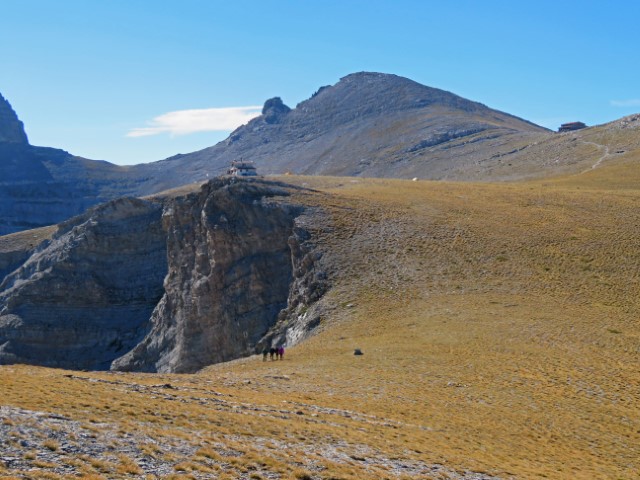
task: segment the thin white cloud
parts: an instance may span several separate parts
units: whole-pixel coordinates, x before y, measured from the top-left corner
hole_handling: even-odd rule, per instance
[[[142,137],[168,133],[173,136],[178,135],[186,135],[197,132],[216,131],[231,131],[261,114],[261,106],[247,106],[245,107],[234,107],[184,110],[169,112],[156,117],[149,121],[147,127],[134,128],[125,135],[129,137]]]
[[[611,106],[618,107],[636,107],[640,106],[640,99],[629,99],[625,100],[611,100],[610,102]]]

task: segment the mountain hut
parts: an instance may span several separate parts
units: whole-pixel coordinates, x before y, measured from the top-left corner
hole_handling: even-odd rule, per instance
[[[569,123],[566,123],[562,124],[558,130],[559,133],[578,130],[581,129],[586,128],[586,124],[582,122],[573,122]]]
[[[249,176],[257,176],[257,170],[253,162],[245,161],[233,161],[230,167],[227,172],[229,175],[246,177]]]

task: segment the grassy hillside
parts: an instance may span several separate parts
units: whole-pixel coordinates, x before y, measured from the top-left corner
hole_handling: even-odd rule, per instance
[[[315,231],[335,283],[324,299],[326,310],[318,335],[286,352],[284,361],[265,362],[256,357],[210,367],[194,376],[71,372],[23,366],[1,366],[2,402],[0,430],[7,446],[0,462],[0,476],[56,478],[74,474],[97,478],[123,478],[151,473],[178,478],[490,478],[636,478],[640,467],[640,243],[640,194],[636,158],[622,155],[579,175],[540,182],[509,184],[481,184],[315,177],[282,177],[287,181],[316,189],[296,194],[301,201],[327,209],[327,222]],[[365,355],[352,355],[358,347]]]

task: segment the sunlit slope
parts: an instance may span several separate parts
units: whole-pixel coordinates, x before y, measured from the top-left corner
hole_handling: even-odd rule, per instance
[[[513,145],[513,150],[500,152],[492,161],[482,160],[478,166],[486,170],[486,175],[475,179],[504,180],[543,179],[580,174],[622,161],[637,158],[640,153],[640,113],[619,119],[609,123],[560,134],[551,134],[524,145]],[[458,175],[452,178],[460,180],[475,180],[474,177]],[[596,177],[595,183],[606,178]],[[604,188],[607,184],[598,184],[599,188]],[[627,173],[633,173],[633,167]]]
[[[636,478],[640,465],[640,321],[640,197],[634,158],[609,159],[587,173],[543,182],[510,184],[476,184],[318,177],[281,177],[287,181],[315,188],[316,193],[296,193],[300,200],[327,210],[326,223],[311,230],[324,251],[333,286],[324,299],[325,311],[319,334],[286,352],[284,362],[264,362],[257,357],[211,367],[193,376],[76,373],[26,367],[0,367],[4,405],[61,413],[95,431],[97,437],[109,437],[115,448],[137,437],[142,450],[128,449],[127,460],[114,455],[107,465],[93,465],[86,457],[77,459],[83,471],[115,478],[132,462],[142,470],[151,454],[166,461],[174,473],[196,477],[213,473],[223,478],[440,478],[457,478],[455,472],[476,471],[507,478]],[[354,348],[361,348],[365,355],[353,356]]]
[[[631,181],[635,164],[616,161],[578,177],[551,184],[474,185],[412,182],[335,180],[338,185],[304,180],[333,193],[334,229],[324,239],[331,247],[339,280],[334,290],[336,310],[326,317],[327,331],[299,348],[308,369],[333,387],[331,401],[349,405],[359,404],[366,411],[427,427],[429,433],[421,432],[429,451],[455,457],[457,465],[497,468],[526,476],[543,473],[551,477],[615,478],[627,478],[637,466],[640,424],[633,412],[639,405],[638,373],[640,344],[640,326],[638,322],[640,199]],[[364,358],[349,357],[356,346],[366,351]],[[615,189],[597,189],[598,175],[604,184]]]

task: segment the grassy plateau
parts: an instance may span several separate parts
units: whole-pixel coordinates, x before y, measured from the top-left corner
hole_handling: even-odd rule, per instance
[[[283,361],[265,361],[257,356],[210,367],[192,376],[66,371],[18,365],[0,366],[2,443],[0,478],[241,478],[254,479],[473,478],[640,479],[640,158],[630,153],[580,174],[543,181],[491,184],[285,176],[278,180],[310,187],[295,194],[297,201],[326,210],[326,223],[313,232],[330,271],[332,286],[323,301],[328,305],[317,335],[286,351]]]

